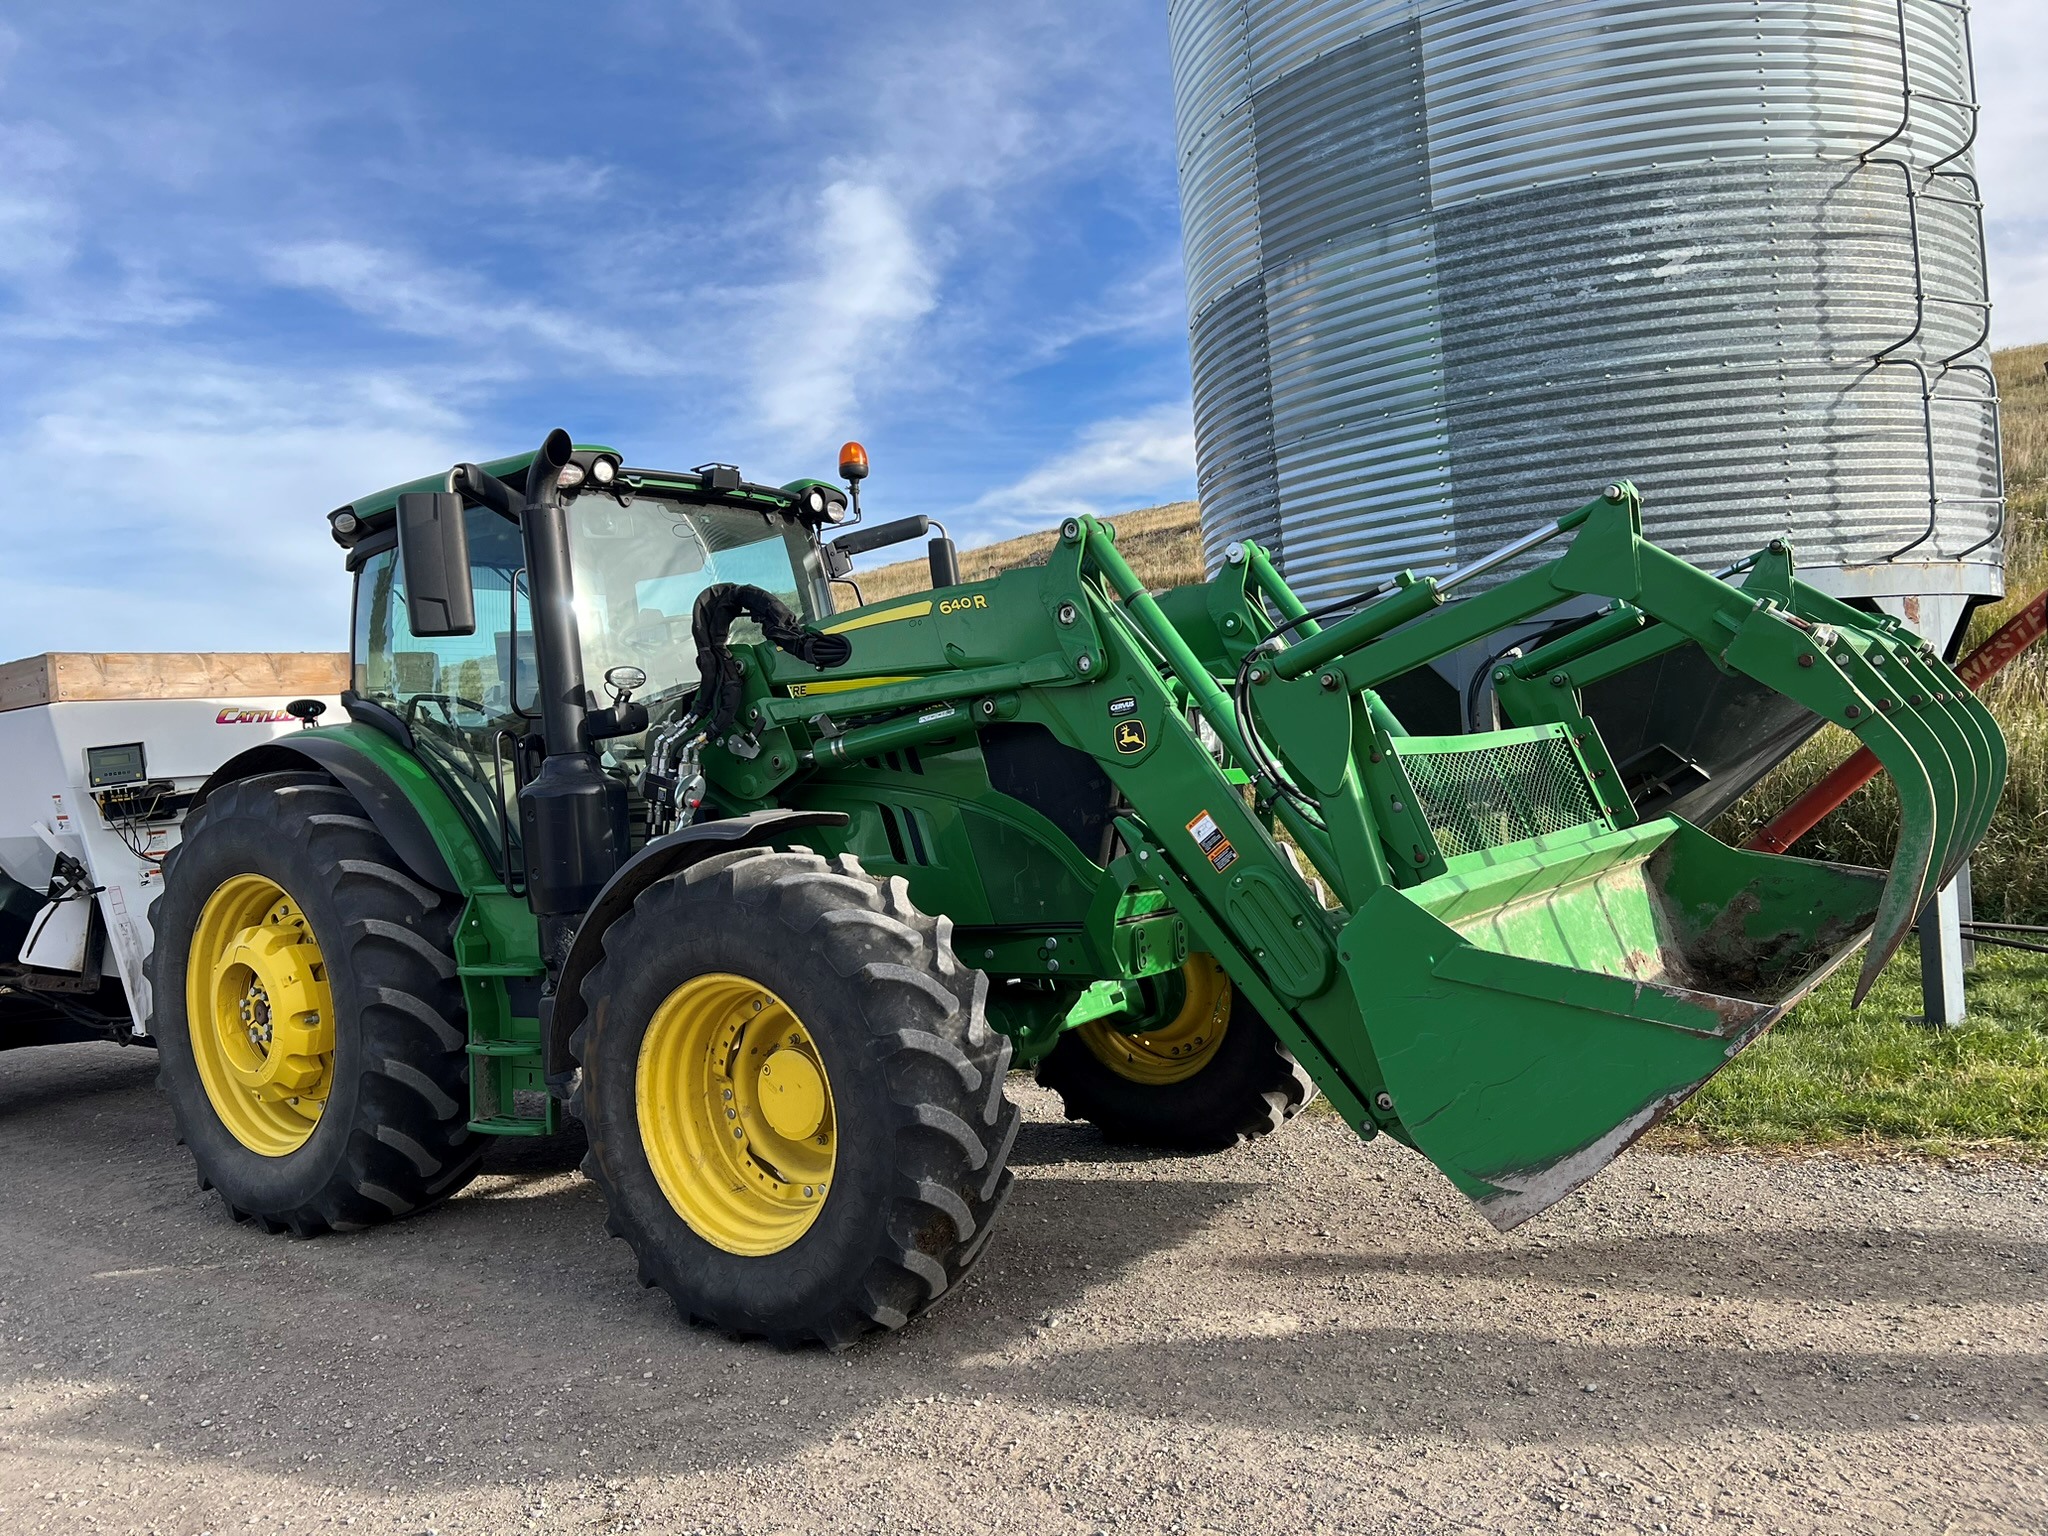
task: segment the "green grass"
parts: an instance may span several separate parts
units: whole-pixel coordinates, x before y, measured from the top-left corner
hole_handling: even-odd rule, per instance
[[[1968,1150],[2040,1153],[2048,1150],[2048,956],[1981,948],[1967,983],[1969,1018],[1957,1028],[1931,1028],[1916,1021],[1920,1006],[1916,949],[1908,944],[1860,1010],[1848,1007],[1855,967],[1846,966],[1676,1112],[1656,1141],[1664,1146],[1892,1148],[1938,1155]]]

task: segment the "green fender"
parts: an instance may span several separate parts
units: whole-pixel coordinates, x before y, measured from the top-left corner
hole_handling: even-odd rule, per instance
[[[246,750],[227,761],[210,776],[195,797],[194,808],[226,784],[263,774],[311,769],[327,774],[350,792],[411,875],[437,890],[464,896],[503,884],[488,849],[482,847],[450,797],[412,753],[378,729],[354,723],[305,729]]]
[[[769,809],[692,825],[647,843],[619,868],[581,919],[554,986],[540,1004],[547,1075],[551,1083],[564,1078],[574,1067],[567,1042],[584,1017],[581,981],[602,956],[604,935],[609,926],[629,909],[641,891],[707,857],[740,848],[776,845],[801,828],[844,828],[849,818],[839,811]]]

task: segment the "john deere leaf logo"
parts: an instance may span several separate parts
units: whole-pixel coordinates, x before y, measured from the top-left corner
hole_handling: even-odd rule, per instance
[[[1117,751],[1122,754],[1134,754],[1143,750],[1148,742],[1144,722],[1137,720],[1125,720],[1117,723],[1114,732],[1114,740]]]

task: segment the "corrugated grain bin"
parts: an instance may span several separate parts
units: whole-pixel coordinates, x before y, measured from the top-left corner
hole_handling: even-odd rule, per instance
[[[1981,221],[1968,152],[1974,129],[1966,12],[1945,0],[1647,3],[1636,0],[1175,0],[1170,6],[1205,546],[1212,564],[1232,539],[1258,538],[1311,601],[1334,601],[1401,567],[1439,574],[1508,540],[1622,475],[1643,486],[1650,534],[1697,563],[1716,568],[1789,531],[1810,581],[1843,597],[1879,600],[1945,641],[1971,598],[2001,592],[2001,482],[1988,355]],[[1697,720],[1663,752],[1692,764],[1679,778],[1724,800],[1804,732],[1730,696],[1728,721]],[[1603,722],[1621,755],[1654,748],[1657,685],[1640,677],[1610,700]],[[1709,681],[1664,671],[1695,717]],[[1714,740],[1733,732],[1769,748],[1738,761]],[[1455,674],[1450,709],[1476,700]]]

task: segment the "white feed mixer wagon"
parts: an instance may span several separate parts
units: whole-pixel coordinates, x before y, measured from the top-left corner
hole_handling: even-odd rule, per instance
[[[177,840],[183,815],[216,767],[243,750],[302,727],[308,717],[340,709],[338,695],[346,685],[346,657],[322,653],[50,654],[0,664],[0,1049],[73,1040],[146,1038],[149,1004],[146,962],[152,945],[147,913],[159,890],[161,859]]]

